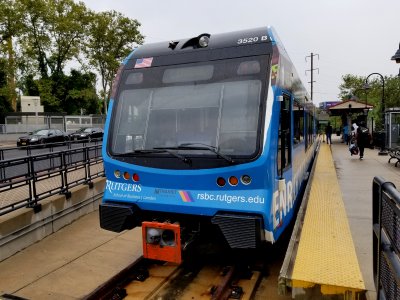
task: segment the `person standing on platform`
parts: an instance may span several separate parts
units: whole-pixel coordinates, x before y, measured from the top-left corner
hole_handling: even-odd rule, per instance
[[[343,128],[343,135],[344,141],[346,144],[347,146],[349,143],[349,130],[348,125],[345,125]]]
[[[369,144],[369,130],[366,126],[364,122],[360,122],[360,126],[357,127],[356,136],[357,141],[357,145],[359,149],[359,155],[360,160],[363,160],[365,146]]]
[[[332,126],[331,126],[329,121],[327,127],[326,125],[325,131],[327,139],[327,144],[332,144],[331,135],[332,137]]]

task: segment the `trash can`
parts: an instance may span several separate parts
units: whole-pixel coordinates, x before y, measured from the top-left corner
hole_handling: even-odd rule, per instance
[[[379,130],[381,131],[375,131],[373,134],[373,145],[382,149],[385,148],[386,134],[384,130]]]

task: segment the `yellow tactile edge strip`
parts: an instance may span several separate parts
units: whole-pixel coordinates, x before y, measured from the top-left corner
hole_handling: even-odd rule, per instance
[[[348,290],[359,291],[366,290],[359,266],[342,197],[330,148],[327,144],[321,144],[312,183],[300,239],[291,279],[293,288],[307,288],[320,284],[322,294],[333,294],[342,293]]]

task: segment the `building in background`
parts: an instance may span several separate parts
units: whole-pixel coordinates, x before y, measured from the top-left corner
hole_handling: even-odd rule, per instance
[[[24,113],[28,112],[39,113],[43,113],[44,111],[44,107],[41,105],[39,96],[21,96],[21,112]]]
[[[332,106],[336,105],[342,102],[343,101],[327,101],[319,103],[319,108],[322,110],[327,110]]]

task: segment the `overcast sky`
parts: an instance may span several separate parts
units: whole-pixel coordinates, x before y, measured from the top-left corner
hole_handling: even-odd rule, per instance
[[[219,33],[253,28],[270,25],[274,27],[288,52],[304,84],[310,93],[310,71],[310,58],[305,58],[312,53],[319,54],[314,59],[314,68],[320,68],[314,74],[314,102],[337,101],[342,75],[350,74],[364,77],[375,71],[385,76],[398,74],[400,65],[390,60],[399,47],[400,37],[400,0],[274,0],[248,0],[244,1],[232,0],[146,0],[142,1],[128,0],[83,0],[90,9],[97,11],[116,10],[131,18],[138,20],[141,24],[140,31],[145,37],[145,43],[157,42],[197,36],[201,33]]]

